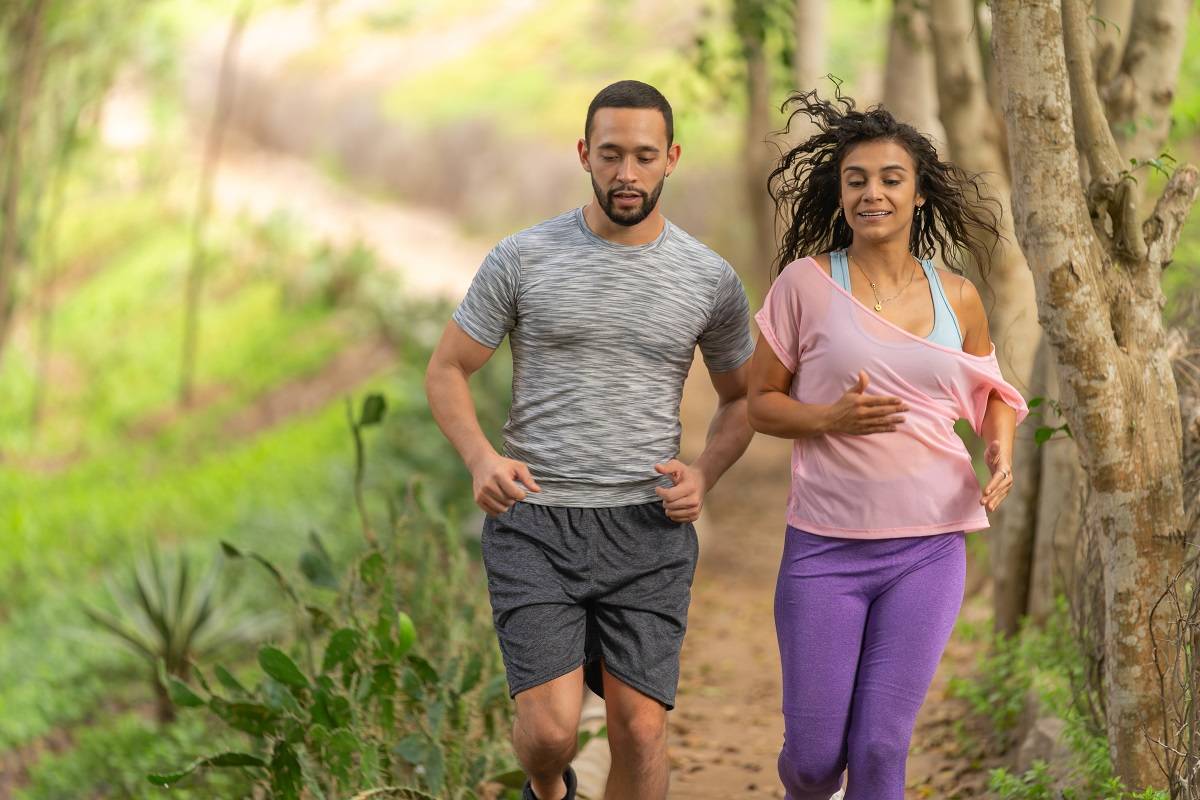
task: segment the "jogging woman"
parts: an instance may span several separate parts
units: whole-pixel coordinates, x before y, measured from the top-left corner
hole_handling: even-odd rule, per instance
[[[808,91],[788,101],[819,130],[785,155],[771,176],[772,195],[786,230],[777,264],[782,267],[757,318],[761,334],[751,369],[748,413],[756,431],[794,440],[785,547],[776,590],[775,615],[783,672],[784,743],[778,769],[790,800],[829,800],[848,768],[846,800],[903,800],[907,753],[916,717],[961,606],[965,569],[964,532],[988,527],[987,513],[996,509],[1011,490],[1014,427],[1028,413],[1023,397],[1001,377],[979,293],[966,278],[934,267],[930,259],[939,251],[950,262],[970,256],[985,264],[989,245],[997,241],[996,219],[975,178],[940,160],[930,141],[879,106],[863,112],[839,93],[831,103]],[[953,426],[962,417],[984,438],[990,479],[981,492],[969,455]]]

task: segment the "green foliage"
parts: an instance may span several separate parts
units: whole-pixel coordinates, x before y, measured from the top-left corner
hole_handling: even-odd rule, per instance
[[[1061,432],[1068,438],[1073,438],[1070,428],[1066,422],[1056,426],[1051,426],[1040,424],[1035,428],[1035,442],[1039,445],[1045,444]],[[1056,399],[1037,396],[1030,399],[1028,405],[1032,417],[1039,421],[1043,418],[1044,413],[1035,410],[1044,404],[1050,406],[1060,418],[1064,417],[1062,406]]]
[[[128,585],[109,582],[109,597],[116,609],[116,615],[95,607],[84,608],[85,615],[146,663],[160,695],[165,689],[180,705],[189,690],[176,679],[187,677],[192,663],[227,651],[231,646],[259,640],[277,624],[274,615],[249,612],[236,596],[221,592],[220,580],[222,562],[217,558],[197,580],[190,558],[183,552],[163,556],[152,542],[146,554],[130,569]],[[163,695],[159,718],[170,719],[170,706]],[[169,678],[165,684],[155,669],[161,664]]]
[[[1084,787],[1060,787],[1046,762],[1038,760],[1022,775],[1016,776],[1001,768],[990,771],[988,788],[1002,800],[1169,800],[1168,792],[1157,789],[1148,789],[1138,792],[1129,792],[1118,778],[1111,777],[1101,782],[1094,782]]]
[[[1017,743],[1014,738],[1029,694],[1037,698],[1039,713],[1055,716],[1065,722],[1064,737],[1073,758],[1071,764],[1055,765],[1053,773],[1045,762],[1037,762],[1023,775],[1014,775],[1002,768],[991,772],[989,788],[1004,800],[1163,800],[1167,795],[1150,789],[1133,794],[1113,774],[1106,740],[1088,705],[1083,687],[1084,661],[1072,631],[1065,599],[1060,597],[1055,612],[1042,628],[1025,625],[1015,637],[995,636],[971,678],[954,678],[950,685],[951,696],[967,700],[975,714],[988,720],[995,735],[990,748],[1000,752],[1009,751]]]
[[[295,608],[297,624],[291,648],[265,644],[258,651],[259,678],[250,690],[218,667],[215,688],[197,672],[203,692],[177,691],[181,707],[206,707],[210,714],[248,737],[248,748],[199,757],[181,770],[149,774],[150,783],[172,787],[197,772],[233,768],[251,773],[260,789],[275,798],[343,797],[352,792],[377,792],[375,796],[472,797],[478,783],[507,765],[501,740],[510,704],[483,605],[466,576],[466,555],[453,527],[423,504],[419,489],[412,489],[406,508],[394,509],[387,536],[381,538],[360,495],[359,510],[366,547],[342,576],[336,576],[337,596],[329,603],[302,603],[289,578],[268,559],[225,543],[227,556],[254,559]],[[362,431],[382,422],[386,405],[380,396],[369,396],[349,422],[356,446],[355,489],[359,495],[364,480]],[[427,621],[419,641],[416,624],[400,606],[404,600]],[[429,593],[437,596],[441,614],[436,613]],[[413,542],[426,542],[414,553]]]
[[[16,791],[15,800],[61,800],[65,798],[98,797],[126,800],[162,800],[163,792],[146,781],[147,765],[178,763],[199,748],[218,749],[235,744],[233,737],[195,715],[164,727],[136,713],[126,713],[107,718],[95,727],[83,727],[71,733],[71,748],[61,753],[44,755],[30,769],[27,786]],[[176,800],[212,800],[216,798],[239,798],[251,796],[252,782],[245,774],[227,770],[176,792]]]

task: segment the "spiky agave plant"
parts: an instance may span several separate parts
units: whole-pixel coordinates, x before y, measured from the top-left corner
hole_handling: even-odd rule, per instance
[[[277,615],[251,612],[235,593],[224,591],[221,582],[223,558],[218,552],[206,571],[197,578],[190,558],[184,553],[164,554],[152,543],[145,554],[131,566],[127,584],[108,579],[108,593],[117,610],[116,615],[95,607],[85,607],[84,612],[89,619],[147,663],[155,694],[157,717],[162,722],[172,722],[176,713],[162,678],[162,672],[187,682],[193,662],[210,659],[235,645],[257,642],[279,623]]]

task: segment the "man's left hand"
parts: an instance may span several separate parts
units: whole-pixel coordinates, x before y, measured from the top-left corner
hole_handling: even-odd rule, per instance
[[[705,479],[701,471],[676,459],[672,459],[666,463],[655,465],[655,470],[659,473],[670,477],[674,485],[670,488],[657,487],[655,491],[662,500],[667,516],[673,521],[681,523],[695,522],[699,518],[707,488]]]

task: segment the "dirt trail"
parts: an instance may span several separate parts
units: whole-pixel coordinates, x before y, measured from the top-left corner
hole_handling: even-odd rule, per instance
[[[784,794],[776,775],[776,759],[784,731],[780,709],[780,678],[773,617],[773,590],[783,543],[784,512],[788,485],[790,442],[759,435],[743,457],[710,493],[706,506],[701,558],[695,581],[682,660],[679,698],[671,719],[672,800],[727,800],[731,798],[782,798]],[[978,644],[956,638],[951,642],[920,715],[908,764],[907,800],[984,797],[985,773],[981,765],[965,759],[956,723],[967,715],[965,703],[945,697],[950,676],[969,673],[978,652]],[[690,375],[683,406],[685,456],[699,452],[715,398],[701,367]],[[986,598],[975,597],[968,603],[963,616],[976,620],[987,615]]]
[[[697,573],[684,651],[678,706],[672,717],[673,800],[784,797],[776,776],[775,760],[782,737],[778,659],[773,624],[773,587],[782,545],[783,512],[787,494],[789,442],[758,435],[747,453],[712,491],[707,506],[701,562]],[[243,211],[260,218],[284,209],[315,232],[336,239],[358,238],[379,252],[381,265],[403,273],[411,291],[427,295],[461,296],[488,245],[458,235],[452,221],[439,214],[367,198],[329,179],[298,159],[253,150],[242,150],[223,162],[216,192],[224,212]],[[953,641],[919,719],[909,766],[909,799],[982,797],[983,771],[964,761],[954,723],[966,714],[962,703],[944,698],[949,676],[969,672],[978,648],[973,642]],[[699,453],[716,398],[698,357],[683,398],[684,457]],[[971,616],[986,615],[986,605],[976,602],[963,613]]]

